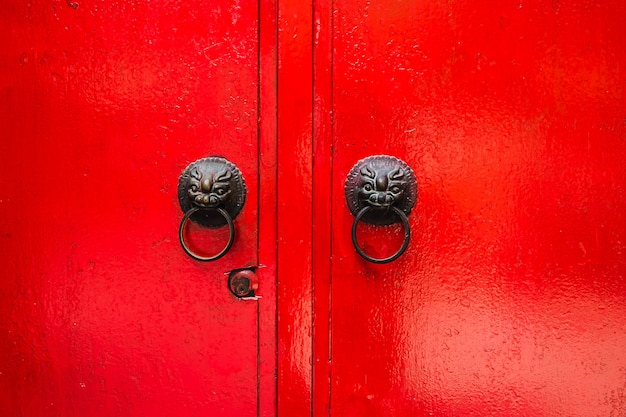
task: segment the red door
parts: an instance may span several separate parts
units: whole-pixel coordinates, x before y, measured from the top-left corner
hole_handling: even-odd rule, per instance
[[[259,152],[270,145],[258,128],[260,83],[259,30],[261,12],[257,1],[191,1],[163,4],[147,1],[120,2],[102,1],[3,1],[1,6],[0,109],[3,130],[0,145],[0,250],[3,268],[0,283],[0,416],[253,416],[274,414],[274,349],[273,245],[262,243],[271,236],[273,216],[259,216],[260,207],[271,214],[273,202],[258,197],[259,180],[270,173],[259,165],[272,166],[272,154]],[[211,155],[225,156],[241,169],[247,188],[247,200],[235,222],[236,239],[229,253],[215,262],[201,263],[184,254],[178,240],[178,228],[183,214],[177,200],[178,176],[191,161]],[[234,269],[256,267],[263,263],[267,266],[256,271],[261,282],[258,300],[239,300],[228,290],[228,273]],[[211,253],[215,247],[200,247],[199,236],[212,245],[224,245],[224,229],[201,229],[190,223],[187,236],[196,242],[196,250]],[[264,186],[271,189],[273,175]]]
[[[312,229],[301,228],[279,248],[279,270],[288,269],[294,277],[279,275],[279,345],[289,353],[279,352],[279,414],[327,416],[626,416],[626,297],[624,244],[626,237],[624,201],[626,182],[626,70],[625,3],[620,1],[384,1],[337,0],[306,5],[280,3],[279,130],[279,155],[290,155],[314,182],[311,189],[298,188],[297,178],[279,179],[298,199],[278,208],[285,218],[300,207],[300,223],[312,222]],[[355,162],[380,153],[402,159],[414,170],[419,197],[408,218],[410,233],[409,249],[392,263],[376,264],[361,258],[350,237],[354,221],[344,195],[344,185]],[[402,225],[378,226],[358,222],[357,242],[368,257],[381,258],[392,255],[404,241]],[[309,282],[294,272],[305,270],[313,279]],[[387,180],[373,185],[389,190]],[[286,319],[297,310],[295,322]]]
[[[3,273],[0,288],[0,414],[10,416],[325,416],[622,416],[626,411],[624,209],[626,130],[624,6],[620,1],[576,2],[305,1],[257,2],[194,0],[186,3],[5,1],[2,6],[1,123],[0,245]],[[186,256],[177,239],[182,214],[177,197],[178,176],[191,161],[211,155],[225,156],[240,168],[247,186],[247,200],[235,223],[236,238],[229,253],[207,264]],[[408,249],[391,263],[375,264],[358,255],[351,236],[355,220],[344,195],[345,182],[356,162],[374,154],[403,159],[413,170],[418,194],[406,225],[368,225],[365,217],[355,227],[356,242],[367,257],[385,258],[397,250],[410,229]],[[259,299],[240,300],[228,291],[229,271],[252,268],[259,277]],[[200,253],[225,241],[224,229],[206,229],[190,224],[190,245]],[[400,172],[381,171],[385,179],[371,183],[383,204]],[[402,181],[412,179],[404,167]]]
[[[344,416],[614,416],[626,414],[626,297],[624,245],[626,237],[624,206],[626,179],[626,43],[623,27],[626,10],[623,2],[500,1],[496,2],[380,2],[334,1],[332,106],[334,111],[332,186],[332,245],[330,406],[332,414]],[[354,220],[340,194],[346,177],[357,159],[379,154],[391,154],[407,162],[414,169],[420,194],[409,221],[412,234],[409,249],[396,261],[380,266],[364,260],[355,251],[349,234]],[[385,257],[401,244],[401,227],[361,225],[358,243],[372,256]],[[379,254],[377,249],[388,243],[390,248]]]

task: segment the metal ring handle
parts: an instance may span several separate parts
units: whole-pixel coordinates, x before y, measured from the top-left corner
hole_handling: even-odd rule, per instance
[[[372,206],[366,206],[360,210],[355,217],[352,228],[352,238],[353,244],[358,254],[367,261],[378,264],[383,264],[391,262],[395,260],[403,254],[407,248],[410,240],[410,228],[407,217],[404,212],[395,206],[391,206],[391,208],[401,220],[403,224],[405,235],[403,243],[399,250],[391,256],[384,258],[374,258],[366,254],[358,244],[356,233],[358,224],[360,220],[368,211],[373,209]]]
[[[200,261],[214,261],[224,256],[229,251],[233,244],[235,235],[235,232],[233,220],[227,211],[221,208],[212,208],[194,207],[186,212],[180,224],[179,231],[179,238],[181,245],[186,253],[193,258]],[[220,252],[215,255],[206,257],[194,253],[187,245],[184,239],[184,232],[185,226],[191,215],[201,210],[212,211],[217,211],[226,221],[229,228],[229,239],[227,244]]]

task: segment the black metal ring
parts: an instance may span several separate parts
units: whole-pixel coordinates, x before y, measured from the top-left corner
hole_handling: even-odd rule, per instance
[[[180,224],[179,231],[179,238],[181,245],[186,253],[193,258],[200,261],[214,261],[224,256],[229,251],[233,244],[235,235],[235,232],[233,220],[227,211],[221,208],[212,208],[194,207],[186,212]],[[229,228],[229,239],[227,244],[220,252],[215,255],[206,257],[194,253],[186,244],[184,237],[184,228],[190,216],[201,210],[212,211],[216,211],[222,216],[223,216],[227,223]]]
[[[358,243],[356,233],[358,224],[360,220],[368,211],[374,209],[368,205],[361,209],[356,216],[352,228],[352,238],[353,244],[356,250],[361,257],[370,262],[379,264],[383,264],[391,262],[395,260],[403,254],[407,248],[410,240],[410,228],[407,217],[404,212],[395,206],[391,206],[391,208],[398,216],[401,220],[403,224],[405,235],[403,243],[399,250],[391,256],[384,258],[374,258],[366,254],[361,248]]]

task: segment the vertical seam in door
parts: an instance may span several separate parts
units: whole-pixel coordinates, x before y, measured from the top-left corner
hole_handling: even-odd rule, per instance
[[[261,38],[261,0],[257,0],[257,56],[256,60],[257,64],[257,119],[256,123],[257,131],[257,168],[256,166],[257,177],[260,176],[261,168],[260,154],[261,150],[261,123],[260,119],[261,113]],[[261,349],[260,342],[261,336],[260,332],[261,328],[260,323],[261,319],[260,308],[258,301],[257,302],[256,310],[257,314],[256,322],[257,320],[256,355],[256,364],[257,374],[256,389],[257,393],[256,404],[256,416],[260,417],[261,401],[260,403],[261,393],[261,362],[260,364]],[[260,264],[260,240],[259,231],[261,226],[259,212],[260,212],[261,180],[257,181],[257,209],[256,228],[257,232],[256,237],[256,264]]]
[[[330,124],[329,128],[330,142],[330,159],[329,163],[330,175],[330,185],[331,207],[334,200],[333,186],[334,158],[334,58],[334,0],[330,0],[329,34],[330,60],[329,78],[330,84],[329,89],[330,111]],[[328,370],[328,381],[329,386],[328,393],[328,416],[330,417],[332,413],[332,408],[331,404],[332,398],[332,280],[333,242],[332,237],[333,223],[334,217],[331,210],[330,221],[329,245],[331,257],[330,256],[329,274],[328,297],[328,359],[329,363]]]
[[[279,199],[277,187],[278,169],[278,133],[279,127],[278,123],[279,111],[278,105],[279,89],[279,66],[278,62],[279,58],[279,27],[280,23],[279,18],[280,15],[279,0],[275,0],[275,26],[271,29],[275,31],[275,42],[276,60],[274,66],[275,109],[274,112],[275,123],[274,142],[274,152],[275,158],[274,162],[275,194],[275,210],[274,214],[275,220],[273,224],[274,230],[274,236],[278,238],[279,229],[278,222],[278,201]],[[278,246],[274,254],[275,272],[276,280],[274,290],[275,292],[274,297],[275,307],[274,314],[275,338],[274,343],[275,367],[274,372],[275,400],[274,415],[278,417],[279,391],[279,380],[278,375],[279,357],[278,348],[279,344],[278,325],[279,312],[278,307],[279,294],[278,289]]]
[[[315,55],[315,0],[311,0],[311,93],[311,157],[310,161],[311,165],[311,212],[312,216],[311,229],[311,301],[311,340],[310,347],[311,351],[310,386],[310,416],[314,417],[315,405],[315,364],[316,360],[315,343],[315,296],[316,292],[315,279],[315,265],[316,261],[315,252],[315,187],[313,183],[315,180],[315,171],[316,167],[315,160],[315,150],[316,132],[315,125],[316,121],[315,112],[315,68],[316,64]]]
[[[316,139],[315,118],[315,19],[315,0],[311,0],[311,221],[311,320],[311,368],[310,372],[311,388],[309,391],[309,399],[311,406],[309,410],[310,417],[314,417],[315,411],[315,364],[316,360],[315,349],[315,271],[316,256],[315,255],[315,188],[315,143]]]
[[[275,26],[271,29],[275,31],[274,39],[275,41],[276,61],[274,64],[274,78],[275,98],[274,118],[275,122],[274,143],[274,187],[275,197],[274,216],[275,220],[273,224],[274,230],[274,236],[278,238],[279,229],[278,220],[278,202],[279,198],[277,186],[278,170],[278,133],[279,127],[278,123],[279,111],[278,103],[279,91],[279,66],[278,62],[279,58],[279,27],[280,23],[279,19],[280,15],[279,0],[275,0]],[[279,296],[278,287],[278,246],[274,254],[275,274],[274,299],[275,305],[274,317],[275,335],[274,345],[275,365],[274,374],[275,396],[274,403],[275,416],[278,416],[279,392],[278,370],[279,360],[278,345],[279,347],[278,320],[279,316],[278,305]]]
[[[257,96],[257,119],[256,123],[257,129],[257,176],[260,175],[261,164],[260,160],[261,144],[261,123],[260,119],[261,111],[261,37],[261,0],[257,0],[257,5]],[[259,302],[257,300],[256,312],[257,310],[257,335],[256,339],[257,347],[256,363],[257,373],[257,393],[256,416],[260,417],[261,401],[260,403],[261,393],[261,362],[260,364],[261,349],[260,342],[261,336],[260,332],[261,328],[260,324],[261,318]],[[259,212],[260,212],[261,180],[257,181],[257,236],[257,258],[256,263],[260,264],[260,240],[259,231],[261,226]]]
[[[332,49],[333,1],[312,0],[312,85],[312,124],[313,146],[311,158],[313,190],[312,207],[313,211],[312,280],[312,306],[313,312],[311,321],[313,337],[312,350],[311,387],[311,415],[315,417],[330,416],[331,371],[330,314],[331,310],[332,220],[333,195],[332,164],[332,71],[333,53]]]
[[[329,178],[330,208],[328,241],[330,257],[328,267],[327,306],[326,319],[328,323],[327,330],[328,334],[327,349],[327,356],[328,365],[326,377],[328,381],[327,402],[328,406],[327,415],[330,417],[332,413],[331,401],[332,395],[332,292],[332,261],[333,247],[332,243],[333,217],[334,188],[333,173],[333,137],[334,111],[333,88],[333,81],[334,67],[333,63],[334,57],[333,33],[334,15],[334,0],[330,0],[329,5],[329,20],[327,29],[329,34],[328,49],[330,63],[328,84],[326,87],[329,94],[329,125],[327,126],[329,138],[328,137],[329,163],[328,161]]]

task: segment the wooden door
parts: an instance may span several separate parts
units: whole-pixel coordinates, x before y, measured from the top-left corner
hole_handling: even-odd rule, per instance
[[[279,221],[293,229],[279,245],[280,278],[279,300],[279,414],[327,416],[623,416],[626,409],[626,302],[624,243],[626,239],[624,200],[626,181],[625,4],[618,1],[386,1],[337,0],[313,2],[313,6],[283,1],[279,6],[279,154],[297,163],[300,175],[313,177],[313,186],[305,189],[294,175],[278,179],[296,198],[279,206]],[[418,200],[408,218],[411,234],[408,250],[394,262],[380,265],[363,260],[354,249],[351,234],[354,219],[344,197],[344,182],[354,164],[364,157],[382,154],[396,156],[412,166],[418,185]],[[356,238],[365,251],[376,258],[390,255],[402,242],[402,227],[358,225]],[[288,217],[299,209],[297,219]]]
[[[243,416],[274,415],[274,370],[274,244],[265,245],[261,232],[272,241],[273,200],[258,197],[259,178],[269,177],[264,186],[271,191],[273,174],[271,153],[272,137],[259,130],[260,97],[266,90],[260,83],[260,23],[274,26],[270,4],[262,12],[257,1],[120,2],[116,1],[4,1],[0,7],[0,116],[3,124],[0,145],[0,256],[2,267],[0,283],[0,416]],[[236,239],[229,253],[215,262],[201,263],[184,254],[178,240],[178,228],[183,215],[177,199],[178,176],[191,161],[212,155],[224,156],[241,168],[247,188],[247,201],[235,221]],[[258,271],[261,299],[242,301],[229,292],[227,281],[230,270],[260,266]],[[190,226],[193,235],[225,240],[223,230],[208,230]],[[273,66],[270,49],[261,62]],[[260,206],[271,216],[259,216]],[[212,246],[197,249],[213,252]]]
[[[332,248],[330,322],[330,412],[342,416],[617,416],[626,414],[626,297],[624,245],[626,235],[624,203],[626,182],[626,53],[623,26],[626,8],[622,2],[491,1],[475,2],[337,0],[333,3],[332,128]],[[349,234],[354,220],[341,193],[350,168],[361,158],[379,154],[393,155],[407,162],[415,172],[420,195],[409,220],[412,234],[408,251],[394,262],[380,266],[364,260],[355,251]],[[359,225],[359,244],[374,257],[387,256],[401,244],[401,227]]]
[[[163,6],[146,2],[5,2],[2,6],[2,186],[0,190],[2,281],[0,412],[4,415],[150,415],[274,415],[338,415],[344,416],[621,415],[624,409],[624,220],[624,41],[620,28],[626,12],[620,2],[513,2],[363,1],[205,2],[200,0]],[[391,264],[373,265],[357,255],[350,236],[354,219],[344,199],[344,180],[357,160],[379,153],[401,158],[415,170],[419,197],[408,220],[412,235],[407,252]],[[213,263],[200,263],[185,256],[176,239],[181,215],[175,192],[178,176],[189,162],[210,155],[223,155],[241,167],[250,194],[236,223],[237,239],[228,255]],[[358,242],[370,255],[385,256],[401,242],[402,228],[359,225]],[[228,292],[225,274],[234,269],[258,266],[261,300],[238,300]],[[277,317],[274,313],[274,275],[279,279]],[[278,397],[274,396],[274,368],[278,369]]]

